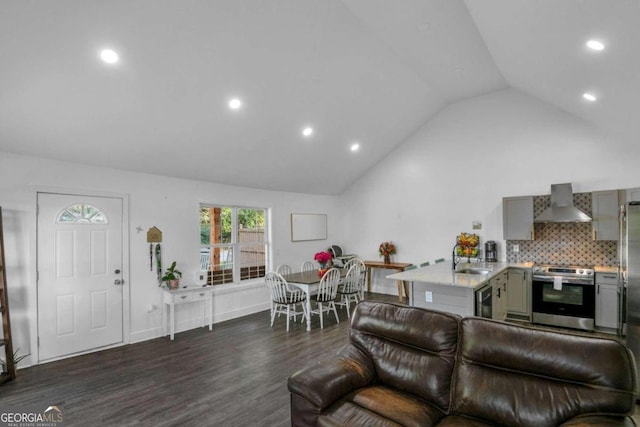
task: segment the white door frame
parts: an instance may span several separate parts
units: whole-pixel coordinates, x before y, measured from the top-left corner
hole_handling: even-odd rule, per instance
[[[123,346],[130,343],[130,279],[131,275],[130,270],[130,234],[129,211],[129,195],[122,193],[114,193],[101,191],[43,187],[37,187],[35,190],[35,197],[34,240],[35,244],[31,252],[33,261],[32,277],[36,278],[33,296],[34,298],[34,316],[31,325],[32,336],[31,345],[31,361],[33,365],[39,364],[40,360],[38,340],[38,318],[39,314],[38,305],[38,286],[37,284],[38,272],[37,249],[38,245],[38,229],[37,225],[38,219],[38,193],[47,193],[80,196],[95,197],[103,197],[120,198],[122,201],[122,276],[124,281],[123,286],[123,342],[102,348],[100,350],[107,348]],[[72,355],[61,357],[60,359],[79,355],[84,353],[76,353]],[[95,349],[85,352],[90,353],[96,351]],[[46,362],[52,361],[57,359],[51,359]]]

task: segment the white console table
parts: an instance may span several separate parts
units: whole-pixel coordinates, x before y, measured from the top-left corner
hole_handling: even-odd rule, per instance
[[[213,313],[213,303],[212,299],[213,293],[213,287],[209,286],[201,287],[190,286],[173,290],[165,289],[163,297],[162,322],[163,332],[163,336],[167,336],[166,329],[166,309],[169,308],[170,335],[170,339],[174,341],[175,327],[175,305],[184,304],[197,302],[201,302],[203,307],[202,320],[202,327],[204,327],[208,311],[209,317],[209,330],[212,331]]]

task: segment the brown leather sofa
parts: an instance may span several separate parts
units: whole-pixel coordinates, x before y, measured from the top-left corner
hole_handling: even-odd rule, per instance
[[[335,358],[321,361],[294,374],[287,380],[291,396],[291,422],[293,426],[500,426],[635,426],[630,414],[634,411],[637,390],[635,362],[629,350],[616,340],[551,332],[480,318],[462,318],[452,314],[393,304],[364,301],[358,304],[352,319],[348,344],[340,350]]]

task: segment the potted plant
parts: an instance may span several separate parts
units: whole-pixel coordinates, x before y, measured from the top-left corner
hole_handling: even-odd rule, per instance
[[[161,279],[163,283],[167,283],[168,287],[171,289],[177,289],[179,286],[179,282],[182,275],[181,271],[177,270],[176,265],[176,260],[166,270],[164,274]]]
[[[20,348],[18,348],[14,351],[13,356],[13,362],[16,367],[18,363],[29,355],[29,354],[24,355],[20,355],[19,352]],[[4,359],[0,358],[0,374],[4,374],[8,373],[8,370],[7,363]]]
[[[323,251],[316,253],[314,256],[314,260],[318,262],[320,266],[320,268],[318,272],[318,274],[321,278],[328,270],[328,265],[332,258],[332,254],[330,252]]]
[[[386,265],[390,263],[390,257],[391,255],[396,253],[396,248],[395,246],[392,242],[388,241],[384,241],[386,242],[382,242],[379,246],[379,252],[380,256],[384,257],[384,261]]]

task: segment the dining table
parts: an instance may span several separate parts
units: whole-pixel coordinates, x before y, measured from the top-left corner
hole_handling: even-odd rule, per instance
[[[320,282],[322,278],[315,269],[311,271],[305,271],[288,274],[282,276],[287,282],[287,283],[300,289],[306,294],[305,302],[307,315],[306,318],[307,331],[311,331],[311,296],[317,293]],[[341,268],[337,268],[340,272],[340,278],[345,278],[348,270]]]

